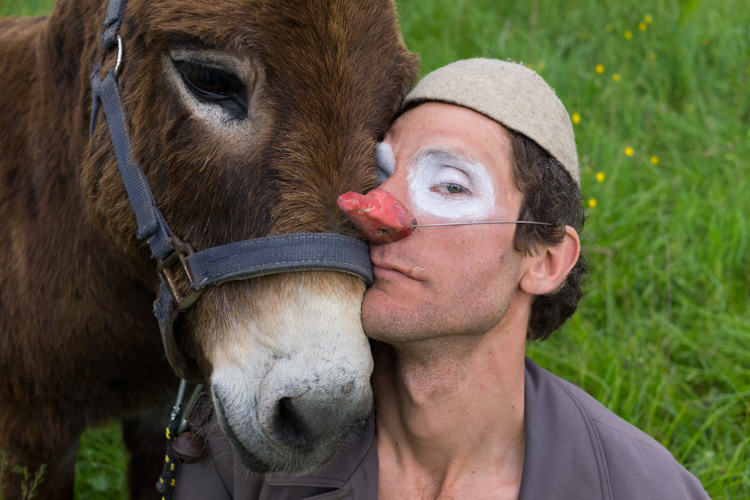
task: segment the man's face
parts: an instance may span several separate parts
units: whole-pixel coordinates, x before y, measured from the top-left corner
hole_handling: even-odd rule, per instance
[[[362,309],[363,325],[368,336],[394,345],[434,338],[481,334],[499,326],[523,321],[519,327],[525,333],[531,297],[519,290],[518,283],[528,265],[527,258],[513,249],[514,224],[482,224],[417,228],[412,235],[393,243],[371,247],[375,281],[365,294]],[[401,202],[421,224],[489,220],[516,220],[523,198],[512,179],[510,134],[504,127],[480,114],[462,107],[439,103],[425,103],[405,113],[391,127],[378,151],[379,165],[387,179],[380,186]]]

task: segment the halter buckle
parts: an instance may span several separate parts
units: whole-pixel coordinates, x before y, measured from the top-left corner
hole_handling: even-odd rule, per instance
[[[162,282],[166,282],[177,305],[176,309],[179,311],[185,310],[193,306],[204,290],[195,291],[191,288],[191,284],[195,281],[186,259],[195,252],[193,248],[190,244],[182,242],[177,236],[171,235],[174,251],[169,255],[163,259],[158,259],[157,272]]]

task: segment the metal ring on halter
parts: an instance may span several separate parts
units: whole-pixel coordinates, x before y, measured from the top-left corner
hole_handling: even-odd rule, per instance
[[[123,53],[123,46],[121,37],[117,34],[117,57],[115,66],[114,71],[114,75],[115,79],[118,79],[120,73]]]

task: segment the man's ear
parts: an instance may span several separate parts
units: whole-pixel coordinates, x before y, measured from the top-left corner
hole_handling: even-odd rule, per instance
[[[580,239],[575,229],[570,226],[565,226],[566,233],[562,242],[557,245],[543,248],[540,255],[529,256],[531,263],[521,278],[519,286],[526,292],[535,295],[542,295],[554,292],[564,283],[565,279],[578,260],[580,252]]]

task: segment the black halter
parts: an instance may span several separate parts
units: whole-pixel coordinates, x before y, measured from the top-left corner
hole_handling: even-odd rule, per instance
[[[173,322],[178,312],[192,306],[207,286],[269,274],[303,270],[334,270],[361,276],[368,286],[372,281],[372,268],[367,244],[354,238],[332,233],[299,233],[270,236],[233,243],[196,252],[172,233],[158,207],[142,169],[132,156],[132,148],[126,125],[126,115],[117,81],[122,58],[122,42],[117,32],[127,0],[110,0],[102,39],[105,53],[117,47],[118,53],[116,67],[109,70],[103,79],[98,76],[100,67],[95,68],[91,80],[93,98],[90,133],[94,130],[100,106],[104,111],[120,172],[138,223],[137,239],[146,239],[157,262],[157,271],[161,279],[158,297],[154,303],[154,312],[158,320],[167,358],[174,369],[183,379],[200,382],[200,372],[196,363],[178,348],[173,335]],[[189,284],[177,282],[183,276],[187,276]],[[190,293],[184,294],[180,291],[190,289]]]

